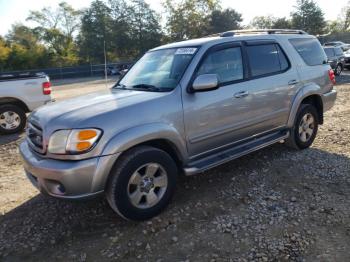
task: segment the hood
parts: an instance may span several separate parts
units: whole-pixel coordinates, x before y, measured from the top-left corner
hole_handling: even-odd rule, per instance
[[[128,106],[140,103],[157,98],[166,94],[162,92],[152,92],[129,90],[111,89],[104,91],[96,92],[74,98],[66,99],[67,100],[51,103],[39,108],[30,115],[30,120],[36,123],[44,129],[77,128],[81,128],[83,123],[90,119],[96,119],[98,116],[115,111]]]

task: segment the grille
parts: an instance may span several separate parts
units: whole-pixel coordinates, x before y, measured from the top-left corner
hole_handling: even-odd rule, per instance
[[[29,144],[33,150],[34,150],[39,153],[43,154],[44,152],[43,140],[43,136],[42,129],[38,126],[32,123],[30,123],[28,124],[27,133],[27,137]]]

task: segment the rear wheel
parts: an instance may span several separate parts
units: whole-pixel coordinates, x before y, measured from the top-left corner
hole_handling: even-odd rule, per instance
[[[16,105],[7,104],[5,105],[1,105],[0,108],[0,133],[3,134],[11,134],[16,133],[21,131],[25,128],[26,122],[26,115],[24,111],[21,107],[16,106]]]
[[[124,154],[112,169],[107,187],[106,196],[109,203],[113,210],[126,219],[137,220],[145,220],[153,217],[160,213],[169,203],[174,192],[176,184],[177,172],[177,166],[171,157],[165,152],[156,148],[146,146],[142,146],[132,149]]]
[[[290,137],[287,139],[286,144],[291,147],[297,149],[303,149],[307,148],[311,146],[316,136],[318,128],[318,114],[316,109],[313,105],[307,104],[302,104],[298,111],[294,125],[290,132],[291,132]]]

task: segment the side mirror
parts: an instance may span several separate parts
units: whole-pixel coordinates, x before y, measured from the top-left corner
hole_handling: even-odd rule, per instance
[[[197,76],[192,85],[191,91],[196,92],[200,92],[213,90],[217,88],[219,83],[217,74],[205,74]]]

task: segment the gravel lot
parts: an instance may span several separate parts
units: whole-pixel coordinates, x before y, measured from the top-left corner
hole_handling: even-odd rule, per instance
[[[176,195],[170,207],[159,216],[149,221],[138,223],[124,221],[114,214],[103,199],[97,199],[86,202],[69,202],[48,198],[39,194],[24,177],[17,147],[23,135],[0,137],[0,261],[28,260],[33,261],[51,260],[78,261],[101,261],[105,260],[142,261],[350,261],[350,83],[350,75],[345,75],[338,79],[338,97],[336,105],[325,117],[325,123],[321,128],[312,148],[302,151],[295,151],[278,144],[218,167],[198,176],[180,179]],[[103,81],[90,80],[84,84],[56,82],[54,95],[58,100],[70,96],[105,88]]]

